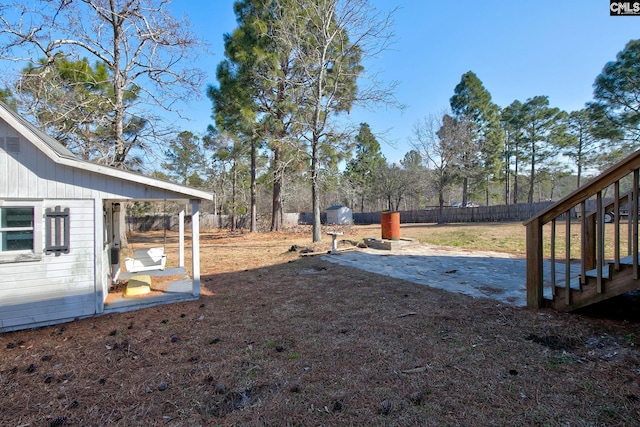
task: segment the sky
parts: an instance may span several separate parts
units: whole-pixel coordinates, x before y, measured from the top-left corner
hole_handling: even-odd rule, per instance
[[[505,107],[516,100],[523,101],[538,95],[549,96],[550,105],[569,112],[580,109],[593,98],[593,83],[607,62],[613,61],[629,40],[640,38],[640,16],[610,16],[608,0],[372,0],[372,4],[381,12],[396,9],[393,28],[395,43],[390,49],[365,65],[370,72],[379,72],[383,81],[399,83],[396,93],[397,100],[407,107],[402,110],[381,108],[375,111],[356,109],[346,117],[355,123],[366,122],[379,137],[383,153],[389,162],[399,162],[412,147],[410,142],[416,123],[432,114],[439,115],[449,107],[449,101],[462,75],[468,71],[475,73],[498,106]],[[233,11],[233,0],[174,0],[172,8],[176,17],[186,16],[195,31],[208,43],[211,54],[201,54],[199,66],[208,73],[208,83],[216,85],[215,74],[216,65],[224,59],[223,34],[232,32],[237,25]],[[203,94],[202,99],[188,103],[188,115],[192,120],[179,125],[200,135],[211,121],[211,102]]]

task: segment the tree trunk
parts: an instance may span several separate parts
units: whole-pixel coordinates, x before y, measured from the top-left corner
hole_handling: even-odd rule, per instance
[[[251,142],[251,182],[250,186],[251,198],[251,209],[250,228],[250,232],[257,232],[257,201],[256,178],[256,143],[253,139]]]
[[[120,68],[121,56],[121,48],[122,28],[118,25],[113,25],[113,32],[114,55],[113,62],[114,67],[113,72],[114,108],[114,118],[113,127],[114,129],[113,142],[115,146],[114,156],[111,166],[118,168],[123,169],[126,157],[126,152],[123,138],[124,130],[124,93],[126,88],[122,81]],[[116,12],[112,10],[112,13]]]
[[[509,168],[510,160],[510,156],[504,156],[506,157],[505,168],[505,176],[504,199],[505,205],[509,205],[510,201],[510,166]]]
[[[579,141],[578,155],[577,170],[577,184],[576,189],[580,187],[581,183],[582,167],[583,160],[582,151],[582,141]]]
[[[312,226],[313,232],[313,242],[321,242],[321,236],[320,197],[319,179],[320,157],[321,130],[323,126],[321,124],[321,105],[323,97],[325,94],[324,88],[325,80],[325,68],[321,66],[314,91],[314,110],[311,129],[312,129],[312,138],[311,142],[312,150],[312,162],[311,166],[312,170],[312,194],[313,222]],[[324,65],[328,46],[324,46],[325,50],[324,49],[320,63]]]
[[[468,193],[468,177],[465,176],[463,179],[463,183],[462,202],[462,207],[466,207],[467,203]]]
[[[272,208],[271,231],[280,231],[282,226],[281,222],[282,214],[282,189],[283,173],[281,169],[280,160],[281,155],[279,146],[273,149],[274,158],[273,187]]]
[[[536,164],[535,153],[535,143],[532,143],[532,147],[531,166],[530,171],[529,186],[528,203],[533,203],[534,196],[535,178],[535,168]]]
[[[516,142],[515,149],[515,165],[513,182],[514,182],[513,200],[513,204],[517,204],[518,202],[518,173],[519,171],[518,146]]]
[[[312,191],[312,200],[313,216],[312,227],[313,235],[312,242],[321,242],[321,219],[320,215],[319,186],[318,180],[319,170],[319,142],[314,134],[312,145],[312,162],[311,166],[312,172],[311,171]]]
[[[127,202],[122,202],[124,203],[120,203],[120,209],[117,215],[118,215],[117,221],[118,221],[120,225],[119,228],[119,232],[120,248],[129,248],[127,233],[126,212]]]
[[[237,169],[235,159],[232,168],[232,203],[231,226],[231,231],[236,231],[236,214],[237,210],[236,203],[236,196],[237,174]]]
[[[396,197],[395,209],[392,210],[397,211],[401,210],[400,209],[400,205],[403,199],[401,195]],[[405,201],[405,205],[406,207],[406,203]]]

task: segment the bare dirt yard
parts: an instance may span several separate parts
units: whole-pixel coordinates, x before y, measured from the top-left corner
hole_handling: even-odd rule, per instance
[[[639,426],[640,422],[640,331],[636,301],[622,300],[578,315],[514,307],[489,299],[477,299],[326,262],[321,256],[301,256],[300,250],[311,245],[310,231],[287,233],[230,233],[226,231],[207,231],[201,236],[203,295],[196,301],[86,319],[55,326],[0,334],[0,426],[486,426]],[[357,243],[363,236],[380,237],[376,230],[355,227],[345,231],[344,239]],[[130,236],[136,245],[162,243],[162,233]],[[411,227],[417,234],[442,236],[447,232],[444,226]],[[506,227],[500,236],[489,238],[497,249],[503,240],[513,239],[514,231]],[[323,235],[323,243],[310,248],[319,252],[328,250],[331,240]],[[170,263],[174,262],[175,234],[167,242]],[[485,224],[485,235],[500,227]],[[457,226],[450,233],[460,233],[466,228]]]

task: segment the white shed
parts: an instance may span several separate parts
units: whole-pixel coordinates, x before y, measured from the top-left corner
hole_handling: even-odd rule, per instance
[[[345,225],[353,223],[353,217],[352,210],[347,207],[339,205],[335,205],[330,207],[326,210],[327,224],[334,224]]]
[[[118,272],[119,259],[109,259],[118,256],[120,219],[118,212],[122,203],[135,200],[178,200],[190,202],[192,210],[192,274],[186,290],[177,299],[197,299],[200,291],[199,236],[200,201],[214,198],[211,193],[80,160],[62,145],[32,125],[0,102],[0,332],[54,324],[113,311],[124,311],[141,307],[134,304],[110,307],[105,304],[113,276]],[[181,224],[180,256],[183,263],[184,237],[184,224]]]

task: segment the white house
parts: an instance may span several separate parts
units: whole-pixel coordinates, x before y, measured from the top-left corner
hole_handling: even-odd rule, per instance
[[[344,225],[353,223],[353,214],[351,209],[347,207],[339,205],[335,205],[330,207],[326,210],[326,214],[327,218],[326,220],[327,224],[337,224]]]
[[[200,289],[199,236],[200,200],[212,199],[211,193],[80,160],[58,142],[41,131],[0,102],[0,332],[59,323],[104,313],[110,309],[104,306],[113,276],[118,270],[118,258],[120,218],[118,212],[123,202],[135,200],[175,200],[190,201],[192,212],[192,259],[189,298],[198,298]],[[181,231],[181,259],[183,261],[184,235]]]

